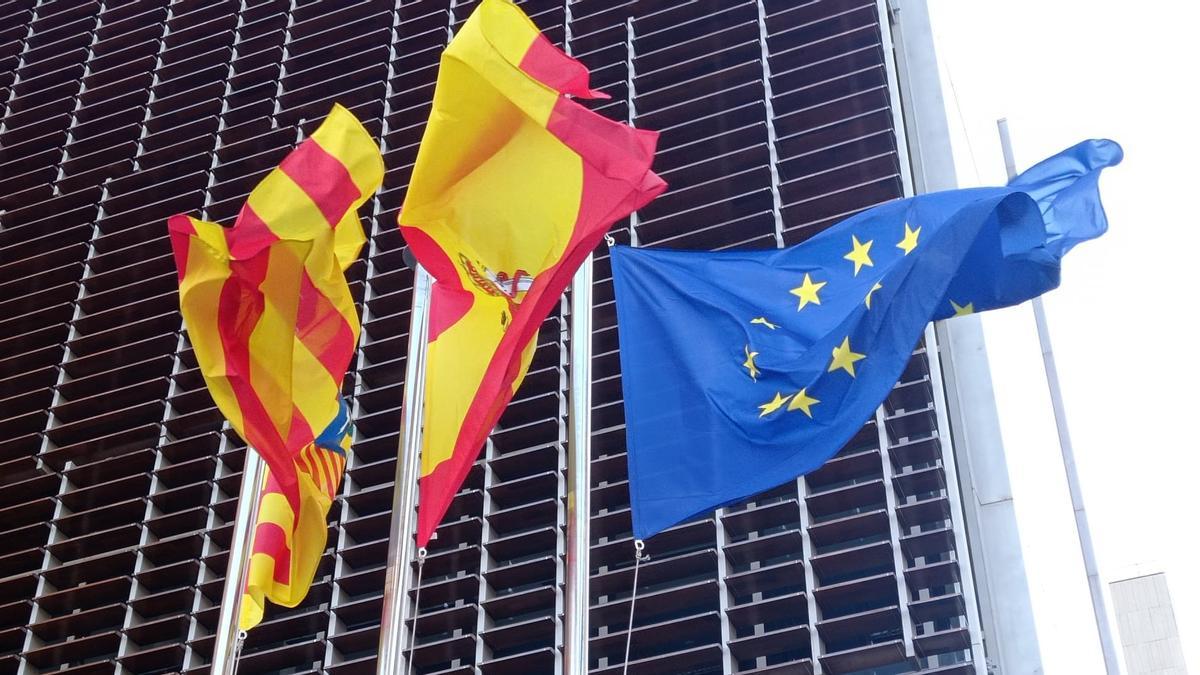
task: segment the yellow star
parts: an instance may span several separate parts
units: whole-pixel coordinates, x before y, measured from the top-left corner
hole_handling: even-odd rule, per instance
[[[874,292],[881,289],[882,287],[880,283],[876,282],[866,295],[865,300],[865,305],[869,310],[871,306],[871,297]]]
[[[800,302],[797,311],[801,310],[809,303],[820,305],[819,292],[827,282],[814,283],[811,279],[810,275],[806,273],[802,285],[791,290],[790,293],[800,298]]]
[[[973,314],[975,310],[973,306],[973,302],[969,302],[961,306],[951,300],[950,302],[955,312],[954,316],[963,316]]]
[[[792,398],[790,395],[785,397],[781,395],[778,391],[773,399],[773,400],[757,407],[762,411],[760,414],[760,418],[778,410]]]
[[[855,377],[854,363],[865,358],[865,354],[856,353],[852,351],[847,336],[841,345],[833,349],[832,354],[832,361],[827,372],[832,372],[838,369],[844,369],[853,377]]]
[[[873,263],[869,256],[869,252],[874,240],[869,240],[865,244],[860,242],[855,235],[852,235],[852,251],[845,255],[844,258],[853,262],[855,266],[854,275],[856,276],[864,265],[873,267]]]
[[[910,228],[907,222],[905,224],[905,234],[903,239],[895,245],[904,251],[904,254],[907,255],[918,246],[918,238],[921,231],[921,227],[917,227],[915,231]]]
[[[764,317],[756,317],[749,322],[752,324],[759,324],[763,325],[772,330],[778,329],[778,326],[769,321]]]
[[[805,389],[801,390],[792,397],[792,401],[788,406],[787,411],[801,410],[810,418],[812,418],[811,406],[820,402],[819,400],[808,396]]]
[[[760,353],[751,351],[748,345],[745,346],[746,361],[742,365],[748,369],[750,377],[756,382],[757,376],[760,372],[754,361],[755,357]]]

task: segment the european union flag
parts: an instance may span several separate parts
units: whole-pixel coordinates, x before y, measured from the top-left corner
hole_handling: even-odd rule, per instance
[[[1020,303],[1058,286],[1061,257],[1076,243],[1101,235],[1108,227],[1096,187],[1100,170],[1121,161],[1121,148],[1110,140],[1083,142],[1032,167],[1006,187],[954,190],[892,201],[854,216],[799,245],[780,250],[733,252],[692,252],[615,247],[612,251],[626,415],[628,456],[634,536],[643,539],[685,519],[743,499],[818,468],[854,436],[895,385],[928,321]]]

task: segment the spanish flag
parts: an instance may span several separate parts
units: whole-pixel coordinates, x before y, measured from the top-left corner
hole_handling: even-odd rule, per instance
[[[168,227],[179,275],[181,309],[198,364],[214,401],[233,427],[268,464],[269,481],[298,522],[310,513],[307,481],[319,475],[304,466],[306,452],[312,454],[319,433],[330,428],[344,410],[339,393],[360,332],[359,318],[343,271],[357,259],[365,238],[356,211],[381,184],[384,171],[380,150],[356,118],[343,107],[336,105],[321,126],[253,189],[231,229],[180,214],[169,219]],[[345,461],[320,455],[330,462],[308,468],[324,470],[320,482],[335,491]],[[310,531],[321,538],[311,546],[324,550],[326,502],[319,514],[321,528],[284,529],[288,536]],[[302,598],[312,577],[310,573],[294,590]]]
[[[578,268],[612,223],[646,204],[665,189],[665,183],[650,170],[658,135],[606,119],[569,99],[605,97],[589,87],[587,68],[552,45],[510,0],[483,0],[444,52],[431,112],[400,219],[401,231],[416,256],[433,277],[426,374],[418,545],[425,546],[528,368],[540,326]]]

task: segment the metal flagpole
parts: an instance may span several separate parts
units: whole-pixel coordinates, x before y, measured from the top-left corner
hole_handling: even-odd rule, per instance
[[[586,675],[588,671],[588,627],[590,555],[590,471],[592,320],[592,256],[589,255],[574,276],[571,288],[571,305],[570,334],[571,338],[569,442],[568,446],[566,592],[564,615],[564,675]]]
[[[571,284],[569,427],[567,472],[567,537],[563,645],[563,675],[588,675],[588,629],[590,561],[591,410],[592,311],[593,256],[589,254],[574,276]],[[564,2],[564,51],[572,55],[572,17],[570,2]]]
[[[221,675],[234,675],[237,671],[237,662],[245,635],[238,629],[242,600],[247,578],[260,490],[266,476],[266,463],[252,448],[246,447],[241,485],[220,608],[216,636],[211,663],[214,673]]]
[[[1090,588],[1092,604],[1107,673],[1116,675],[1120,672],[1104,599],[1093,546],[1066,418],[1056,364],[1050,339],[1044,306],[1041,297],[1035,297],[1032,301],[1034,316],[1046,374],[1064,467],[1075,517],[1079,541]],[[1001,117],[997,123],[1007,174],[1010,180],[1017,174],[1007,120]]]
[[[391,528],[389,539],[377,672],[381,675],[399,675],[404,672],[404,647],[406,595],[412,580],[412,566],[416,520],[417,486],[420,462],[422,412],[424,397],[426,350],[431,277],[420,265],[413,264],[415,271],[404,394],[399,450],[395,478]]]

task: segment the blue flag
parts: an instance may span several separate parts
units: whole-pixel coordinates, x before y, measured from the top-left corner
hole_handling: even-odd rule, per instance
[[[691,517],[746,498],[819,468],[859,431],[892,389],[929,321],[1021,303],[1058,286],[1061,257],[1078,242],[1100,236],[1108,227],[1096,187],[1101,169],[1119,163],[1123,152],[1112,140],[1083,142],[1032,167],[1006,187],[954,190],[888,202],[847,219],[802,244],[785,249],[737,252],[693,252],[615,247],[612,251],[626,417],[631,501],[634,537],[643,539]]]

